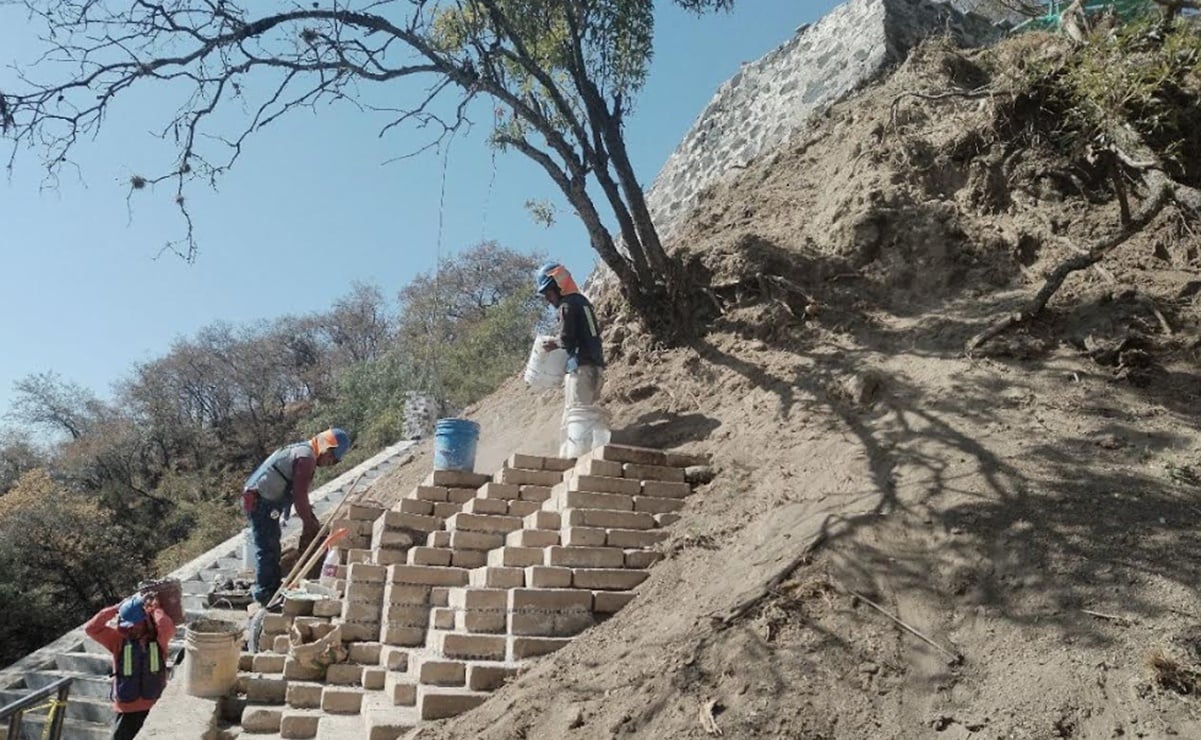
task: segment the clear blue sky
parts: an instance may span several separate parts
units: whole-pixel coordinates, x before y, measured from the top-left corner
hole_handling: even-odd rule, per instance
[[[154,259],[163,243],[180,235],[182,226],[168,185],[134,194],[131,217],[126,204],[128,177],[168,167],[175,151],[155,136],[174,110],[163,94],[149,87],[117,101],[98,140],[82,142],[74,154],[80,173],[66,171],[57,186],[48,188],[37,160],[22,154],[10,178],[0,182],[0,250],[7,317],[0,324],[0,415],[11,405],[13,381],[32,373],[53,371],[107,398],[113,383],[128,375],[134,364],[164,355],[172,341],[220,320],[236,324],[327,309],[355,280],[376,284],[390,297],[416,274],[433,268],[438,234],[442,156],[432,153],[389,165],[384,161],[411,150],[421,132],[406,128],[379,139],[380,122],[347,106],[295,112],[251,140],[238,164],[212,191],[197,184],[190,194],[201,252],[193,265],[169,255]],[[662,2],[657,23],[656,52],[649,80],[625,129],[636,170],[646,188],[714,92],[743,62],[757,59],[836,5],[835,0],[743,0],[733,13],[696,18]],[[564,202],[542,172],[518,154],[496,154],[494,185],[492,155],[486,145],[487,121],[477,119],[477,128],[456,140],[449,153],[442,245],[450,252],[489,238],[518,249],[539,249],[561,260],[582,277],[594,262],[585,233],[568,210],[550,231],[534,224],[522,204],[529,198],[549,198],[562,209]],[[38,31],[16,6],[0,7],[0,90],[15,88],[11,64],[29,62],[41,52]]]

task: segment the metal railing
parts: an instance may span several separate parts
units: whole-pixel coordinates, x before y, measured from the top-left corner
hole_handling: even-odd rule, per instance
[[[0,708],[0,726],[7,722],[7,740],[20,740],[23,716],[26,712],[48,709],[46,720],[41,736],[42,740],[57,740],[61,738],[72,676],[59,679],[40,689],[32,691],[29,695]],[[49,698],[51,699],[43,705],[38,703]]]

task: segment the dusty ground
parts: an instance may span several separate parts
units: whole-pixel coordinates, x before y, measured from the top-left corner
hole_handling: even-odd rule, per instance
[[[1199,257],[1187,218],[1170,210],[1098,269],[1073,276],[1044,319],[990,347],[993,356],[963,357],[963,341],[1031,294],[1052,265],[1116,224],[1114,198],[1080,190],[1051,154],[1035,146],[1008,152],[990,99],[893,103],[901,90],[938,90],[974,68],[937,47],[919,55],[889,80],[836,109],[797,145],[749,168],[735,183],[712,193],[681,240],[723,289],[725,314],[707,335],[685,347],[658,349],[601,303],[612,361],[606,390],[619,440],[712,453],[719,476],[696,493],[639,598],[615,617],[544,660],[467,716],[423,728],[421,738],[705,738],[708,715],[727,737],[896,738],[1201,737],[1201,710],[1192,673],[1201,662],[1201,607],[1197,597],[1201,504],[1201,377],[1198,373]],[[515,381],[468,413],[485,424],[479,470],[492,469],[511,451],[552,452],[557,444],[558,396],[535,397]],[[396,492],[406,490],[429,469],[418,460],[388,482]],[[778,274],[805,292],[774,293],[747,277]],[[788,574],[778,588],[727,619],[781,571]],[[904,630],[871,603],[915,628],[935,646]]]

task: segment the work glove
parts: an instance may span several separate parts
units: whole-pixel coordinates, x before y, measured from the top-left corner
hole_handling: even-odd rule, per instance
[[[303,528],[298,544],[299,552],[303,553],[307,549],[309,545],[315,538],[320,528],[319,523],[314,519],[306,519],[303,523]]]

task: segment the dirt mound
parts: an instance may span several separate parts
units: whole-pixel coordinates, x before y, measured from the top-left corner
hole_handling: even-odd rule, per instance
[[[748,168],[736,182],[710,192],[677,244],[696,272],[708,275],[717,319],[708,333],[688,346],[663,349],[623,320],[615,302],[600,302],[611,359],[606,391],[619,441],[710,452],[719,476],[693,496],[650,579],[629,607],[530,669],[476,711],[420,730],[421,738],[709,737],[719,728],[726,737],[899,738],[1200,737],[1195,689],[1201,619],[1195,587],[1201,574],[1198,334],[1198,246],[1190,220],[1170,209],[1096,269],[1074,274],[1043,318],[995,345],[993,358],[965,359],[963,341],[1032,294],[1047,270],[1117,225],[1120,205],[1103,179],[1034,137],[1020,102],[972,91],[999,86],[999,73],[1067,53],[1056,41],[1029,36],[971,55],[934,44],[924,48],[888,80],[835,109],[794,145]],[[496,462],[511,451],[550,452],[557,442],[558,395],[536,396],[514,382],[468,413],[484,422],[485,458]]]

